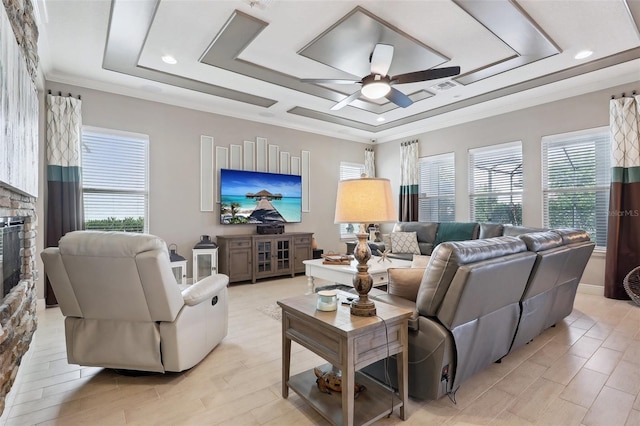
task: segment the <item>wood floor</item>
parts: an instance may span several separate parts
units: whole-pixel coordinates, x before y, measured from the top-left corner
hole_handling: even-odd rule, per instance
[[[202,362],[186,373],[132,377],[127,377],[99,368],[84,368],[66,363],[62,314],[58,309],[46,309],[39,313],[39,325],[30,349],[24,360],[0,421],[0,425],[215,425],[325,425],[325,421],[294,394],[286,400],[281,398],[281,323],[263,312],[279,299],[304,293],[307,288],[306,277],[230,286],[229,336]],[[629,301],[617,301],[598,296],[579,293],[576,299],[574,312],[556,327],[548,330],[529,344],[466,381],[457,393],[457,405],[446,397],[432,402],[410,401],[408,421],[402,422],[395,416],[381,420],[378,424],[445,425],[640,425],[640,308]],[[292,352],[292,374],[324,362],[295,343]]]

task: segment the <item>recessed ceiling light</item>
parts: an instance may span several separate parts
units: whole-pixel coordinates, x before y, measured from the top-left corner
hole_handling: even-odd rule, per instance
[[[161,57],[162,61],[168,64],[170,64],[172,65],[177,63],[177,61],[173,56],[169,55],[165,55]]]
[[[583,59],[590,57],[593,53],[592,51],[588,50],[584,50],[579,52],[573,57],[578,60]]]
[[[377,117],[376,121],[379,122],[384,122],[386,119],[382,116],[378,116],[380,117]]]

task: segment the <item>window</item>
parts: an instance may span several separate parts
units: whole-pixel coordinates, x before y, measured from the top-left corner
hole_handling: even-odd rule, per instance
[[[469,175],[470,217],[472,221],[502,223],[517,225],[522,225],[522,193],[523,187],[522,164],[522,149],[521,142],[510,143],[469,150]]]
[[[360,178],[365,172],[364,164],[344,162],[340,162],[340,172],[339,179],[342,180]],[[356,233],[359,232],[359,224],[340,224],[339,226],[341,239],[348,239],[352,240],[356,238]]]
[[[445,154],[420,158],[418,163],[419,185],[419,216],[418,220],[422,222],[446,222],[455,221],[455,174],[454,153],[449,153]]]
[[[544,226],[552,228],[563,227],[573,227],[582,229],[588,232],[599,247],[606,247],[609,194],[611,170],[610,161],[610,143],[608,127],[581,132],[545,137],[542,141],[543,212]]]
[[[148,232],[148,136],[84,127],[82,137],[82,173],[85,227],[94,230],[111,230],[135,232]]]

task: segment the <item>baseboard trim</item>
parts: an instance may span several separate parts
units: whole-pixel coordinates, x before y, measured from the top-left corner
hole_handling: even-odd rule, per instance
[[[579,293],[588,294],[602,296],[604,296],[604,286],[594,285],[588,284],[584,284],[580,283],[577,290]]]
[[[44,298],[40,299],[37,299],[36,304],[36,312],[44,311],[46,309],[46,305],[45,300]]]

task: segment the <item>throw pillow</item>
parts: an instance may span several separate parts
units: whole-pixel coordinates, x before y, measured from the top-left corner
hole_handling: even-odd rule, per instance
[[[478,224],[474,222],[469,223],[459,222],[440,222],[434,243],[434,247],[443,242],[452,241],[461,241],[473,239],[474,230]]]
[[[417,254],[421,254],[419,246],[417,240],[416,232],[392,232],[391,235],[391,239],[392,253],[402,253]]]

